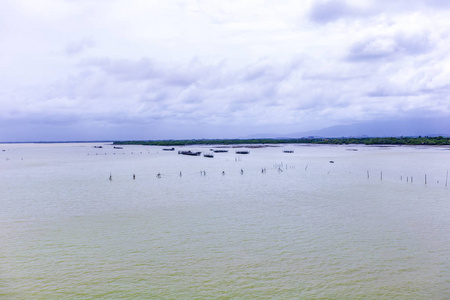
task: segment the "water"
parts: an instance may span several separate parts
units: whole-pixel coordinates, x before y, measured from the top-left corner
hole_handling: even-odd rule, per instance
[[[449,299],[450,292],[450,187],[446,186],[446,173],[450,166],[450,149],[443,147],[392,147],[292,145],[251,149],[249,155],[236,155],[233,148],[227,153],[216,153],[214,158],[181,156],[174,152],[162,151],[162,147],[128,146],[118,150],[107,144],[101,150],[90,144],[5,144],[0,153],[0,297],[7,299],[257,299],[381,299]],[[185,147],[189,149],[207,152],[210,147]],[[295,153],[282,153],[287,149]]]

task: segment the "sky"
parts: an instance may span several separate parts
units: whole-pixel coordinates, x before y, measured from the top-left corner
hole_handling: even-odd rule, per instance
[[[194,0],[0,0],[0,141],[59,141],[236,138],[262,133],[278,135],[370,121],[413,120],[417,118],[450,118],[450,1],[444,0],[291,0],[248,0],[244,1]]]

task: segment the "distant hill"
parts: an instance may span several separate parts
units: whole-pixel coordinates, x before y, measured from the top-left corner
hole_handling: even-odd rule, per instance
[[[339,125],[316,130],[292,133],[284,136],[294,138],[313,136],[318,137],[386,137],[411,136],[450,136],[450,118],[436,118],[434,119],[417,119],[401,120],[379,121],[374,121],[348,125]]]

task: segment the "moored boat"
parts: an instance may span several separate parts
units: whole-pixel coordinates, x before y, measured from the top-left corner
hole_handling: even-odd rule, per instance
[[[178,151],[178,154],[193,156],[200,156],[201,152],[193,152],[189,150],[190,151],[180,151],[182,150]]]
[[[247,151],[236,151],[236,154],[248,154],[251,152]]]

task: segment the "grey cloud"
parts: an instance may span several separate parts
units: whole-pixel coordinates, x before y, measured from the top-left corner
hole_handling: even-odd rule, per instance
[[[120,59],[96,58],[94,59],[89,59],[85,60],[80,64],[83,66],[92,67],[96,67],[100,69],[104,72],[111,76],[117,77],[118,79],[126,81],[152,79],[160,77],[162,71],[158,69],[157,65],[151,60],[147,58],[142,58],[138,60]]]
[[[347,59],[351,61],[364,61],[378,59],[391,58],[400,55],[419,55],[428,52],[434,47],[427,34],[421,34],[409,35],[399,34],[395,36],[381,36],[371,37],[355,43],[350,47]]]
[[[397,97],[414,97],[423,96],[430,97],[440,102],[442,101],[446,102],[448,100],[444,100],[448,94],[450,90],[450,84],[447,84],[433,88],[428,88],[421,85],[415,87],[411,85],[403,86],[398,86],[386,80],[386,81],[380,84],[375,88],[367,92],[367,97],[378,97],[382,98]]]
[[[422,8],[441,9],[446,9],[450,8],[450,2],[447,0],[399,0],[395,1],[387,0],[383,0],[381,1],[375,1],[376,5],[381,9],[395,9],[406,10]]]
[[[446,100],[445,100],[447,95],[450,93],[450,83],[446,84],[444,84],[431,89],[426,87],[420,89],[420,92],[429,94],[433,94],[441,97],[442,100],[443,98],[443,101],[448,101]],[[450,107],[450,103],[449,101],[449,105]]]
[[[218,72],[219,66],[204,66],[201,62],[194,60],[184,65],[178,65],[162,64],[148,58],[142,58],[138,60],[118,59],[97,58],[95,59],[89,59],[82,62],[81,66],[86,67],[93,67],[102,71],[108,76],[112,76],[121,81],[144,81],[159,80],[170,86],[186,87],[207,80],[210,76],[212,72]]]
[[[450,1],[446,0],[428,0],[423,2],[438,9],[450,9]]]
[[[239,77],[244,81],[252,82],[253,81],[257,82],[258,81],[263,81],[267,82],[284,80],[286,78],[291,74],[292,70],[299,66],[294,63],[286,65],[276,66],[270,63],[264,61],[260,61],[247,67],[243,70],[243,74]]]
[[[127,126],[142,124],[150,126],[163,123],[190,125],[211,123],[225,125],[234,122],[238,124],[249,124],[259,122],[300,122],[312,115],[336,119],[361,115],[365,116],[361,110],[367,106],[381,114],[395,110],[395,105],[386,109],[382,98],[378,101],[375,97],[381,98],[400,92],[401,88],[396,91],[389,87],[388,82],[384,73],[361,76],[350,76],[364,73],[359,66],[345,62],[332,62],[330,66],[318,68],[318,62],[307,58],[301,59],[294,59],[283,64],[265,60],[259,60],[239,68],[228,67],[223,64],[206,67],[197,61],[177,65],[156,62],[147,58],[135,60],[111,59],[97,59],[85,60],[80,66],[79,74],[55,84],[42,94],[41,104],[36,104],[34,116],[47,112],[43,116],[59,115],[72,122],[81,121]],[[48,99],[64,99],[52,105],[44,105]],[[415,42],[410,42],[412,49],[423,49]],[[362,99],[373,98],[372,104],[361,103]],[[398,37],[399,44],[407,45],[402,39],[412,40],[404,37]],[[19,114],[17,118],[27,118],[26,112]],[[308,72],[311,68],[315,70],[314,74]],[[375,84],[381,88],[374,89]],[[418,50],[407,50],[412,53]]]
[[[355,43],[351,48],[348,56],[349,60],[357,61],[361,60],[365,60],[376,59],[386,57],[392,55],[396,50],[396,46],[394,42],[391,38],[379,37],[373,39],[369,39]]]
[[[397,36],[396,40],[399,47],[403,52],[411,55],[415,55],[425,53],[429,51],[433,48],[433,44],[431,40],[427,34],[404,35],[402,34]]]
[[[74,55],[79,54],[84,51],[95,46],[95,43],[93,39],[89,37],[85,37],[80,40],[70,43],[65,47],[65,53],[70,56]]]
[[[378,87],[370,91],[366,94],[369,97],[373,97],[377,98],[378,97],[382,98],[395,97],[401,97],[416,96],[418,95],[417,91],[401,91],[397,88],[387,84],[387,85],[380,87]]]
[[[401,12],[409,12],[430,9],[435,10],[450,9],[450,1],[446,0],[399,0],[395,1],[387,0],[382,0],[374,1],[365,6],[364,8],[353,5],[344,0],[324,0],[314,2],[309,11],[308,17],[311,21],[324,24],[340,20],[342,19],[364,18],[382,14],[391,14]]]
[[[194,59],[194,60],[185,65],[177,66],[165,66],[166,71],[164,76],[164,80],[167,84],[175,86],[186,87],[196,84],[202,84],[208,77],[214,76],[214,73],[221,72],[220,66],[207,66],[203,65],[200,61]]]
[[[312,21],[320,23],[326,23],[334,21],[344,17],[353,16],[363,15],[364,12],[348,4],[344,1],[340,0],[329,0],[325,1],[315,2],[311,8],[309,13],[309,17]]]

